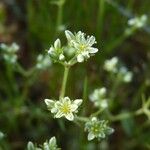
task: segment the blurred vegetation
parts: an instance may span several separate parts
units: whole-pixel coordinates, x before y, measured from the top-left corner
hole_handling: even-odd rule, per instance
[[[80,30],[90,35],[94,35],[97,40],[97,48],[100,50],[91,60],[79,65],[75,65],[70,71],[69,78],[67,85],[67,94],[73,98],[82,98],[85,100],[86,110],[82,105],[83,113],[86,117],[93,112],[95,108],[88,99],[90,93],[95,89],[103,86],[107,87],[110,97],[113,93],[113,101],[110,109],[111,113],[115,115],[123,113],[129,114],[139,109],[143,106],[142,101],[148,101],[150,96],[149,94],[150,88],[150,18],[150,0],[128,0],[124,1],[120,0],[32,0],[2,0],[0,3],[0,43],[5,43],[10,44],[14,42],[18,43],[20,47],[18,53],[18,65],[8,64],[2,57],[2,52],[0,49],[0,135],[0,149],[9,150],[25,149],[28,141],[32,141],[41,144],[52,136],[56,136],[58,145],[66,150],[98,150],[100,149],[105,150],[109,149],[114,150],[132,150],[134,149],[145,150],[150,148],[150,118],[143,114],[139,116],[129,115],[123,119],[116,119],[111,122],[115,132],[107,139],[103,141],[96,141],[88,142],[86,133],[78,126],[63,119],[58,120],[52,118],[50,114],[46,109],[44,102],[44,98],[57,98],[60,90],[63,73],[63,69],[60,65],[52,64],[47,70],[35,70],[37,55],[44,54],[58,37],[62,39],[65,44],[64,31],[68,29],[75,32]],[[131,83],[127,84],[120,83],[116,86],[117,81],[105,72],[103,68],[104,61],[113,57],[117,56],[126,67],[133,72],[133,79]],[[130,34],[124,34],[129,25],[127,23],[130,18],[143,15],[146,14],[148,18],[146,25],[139,29],[135,30]],[[104,114],[102,117],[105,118]]]

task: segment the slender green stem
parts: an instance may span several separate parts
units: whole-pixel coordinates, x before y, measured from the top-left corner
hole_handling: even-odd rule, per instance
[[[132,11],[135,1],[136,0],[131,0],[133,1],[129,1],[127,6],[127,10],[130,11]]]
[[[63,98],[65,95],[66,88],[68,75],[70,67],[69,66],[65,66],[64,74],[63,79],[61,90],[60,94],[60,98]]]
[[[86,117],[84,117],[76,116],[75,119],[82,122],[86,122],[90,120]]]
[[[87,83],[88,85],[87,75],[84,80],[83,94],[82,100],[83,98],[83,103],[82,107],[83,107],[82,111],[82,115],[85,115],[86,113],[86,108],[85,110],[86,106],[85,108],[87,101],[87,92],[88,88]]]
[[[58,4],[58,9],[57,22],[57,32],[59,28],[62,23],[62,15],[63,5],[61,3],[59,6]]]
[[[136,110],[138,111],[132,112],[122,113],[118,115],[114,116],[111,115],[110,118],[111,121],[117,121],[126,119],[134,116],[138,116],[142,114],[143,114],[143,110],[141,109]]]
[[[16,65],[16,69],[15,67],[16,70],[15,71],[26,77],[32,76],[35,72],[36,71],[36,67],[32,67],[32,68],[26,71],[18,62]]]
[[[107,43],[105,50],[106,48],[107,53],[109,53],[115,49],[115,48],[119,46],[129,37],[134,34],[137,30],[137,29],[133,27],[128,30],[130,30],[130,34],[129,32],[128,34],[126,29],[125,32],[122,34],[116,39],[112,42],[108,44]]]
[[[103,25],[104,12],[105,4],[105,0],[99,0],[99,6],[98,15],[97,22],[98,20],[97,25],[97,29],[98,37],[100,40],[101,37]]]
[[[112,42],[110,44],[109,42],[109,46],[108,44],[105,49],[106,49],[107,53],[109,53],[114,49],[119,46],[123,43],[123,40],[124,42],[127,37],[125,34],[123,34],[120,36]]]
[[[119,86],[121,81],[120,80],[120,75],[118,74],[116,78],[115,77],[112,73],[111,76],[112,74],[112,79],[113,81],[114,77],[115,79],[113,83],[110,94],[109,96],[111,100],[110,103],[110,108],[114,107],[113,106],[114,98],[116,97],[116,93],[115,90],[116,92]]]
[[[60,26],[62,25],[63,13],[63,7],[65,3],[65,0],[60,0],[59,4],[58,5],[58,11],[57,16],[56,29],[56,36],[59,31]]]
[[[84,88],[83,93],[83,100],[86,100],[87,98],[87,84],[88,80],[87,79],[87,75],[84,80],[84,86],[83,90]]]
[[[104,109],[99,109],[98,111],[92,114],[91,113],[91,117],[95,117],[102,113]]]
[[[14,74],[13,66],[10,64],[6,63],[6,71],[8,79],[8,81],[10,85],[10,89],[12,93],[12,95],[15,94],[13,95],[17,95],[18,89],[18,87],[15,79]]]

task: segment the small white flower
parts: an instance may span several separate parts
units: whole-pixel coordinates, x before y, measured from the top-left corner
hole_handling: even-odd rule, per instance
[[[4,138],[4,132],[3,134],[0,130],[0,140]]]
[[[122,66],[119,70],[119,72],[118,72],[120,76],[120,77],[122,80],[123,81],[127,83],[132,81],[133,74],[130,70],[129,72],[128,69],[126,67]]]
[[[20,48],[18,44],[14,43],[12,43],[11,48],[13,52],[17,52],[19,49]]]
[[[106,60],[104,64],[104,69],[109,72],[117,72],[117,68],[118,62],[119,61],[117,57],[114,57],[109,60]]]
[[[58,148],[56,139],[57,138],[53,137],[48,141],[45,141],[42,146],[41,144],[40,147],[37,147],[37,144],[34,145],[32,142],[28,142],[27,146],[27,150],[61,150],[61,148]]]
[[[51,64],[51,60],[49,56],[45,56],[41,54],[39,54],[37,58],[37,64],[36,65],[37,69],[42,69],[43,70],[50,66]]]
[[[88,121],[85,125],[85,131],[88,131],[88,139],[89,141],[95,139],[93,138],[103,139],[107,136],[105,135],[109,135],[113,133],[114,131],[115,130],[107,126],[108,121],[102,120],[101,121],[99,120],[95,117],[92,118],[92,119]]]
[[[15,43],[10,44],[12,45],[7,45],[3,43],[0,45],[1,50],[2,48],[3,57],[5,60],[11,64],[12,64],[16,63],[17,59],[18,58],[16,53],[18,52],[19,48],[19,46]]]
[[[7,45],[4,43],[3,42],[0,46],[1,49],[3,50],[7,49]]]
[[[136,28],[141,28],[145,25],[147,20],[147,16],[145,15],[140,16],[142,17],[137,17],[129,19],[128,21],[128,25],[131,26],[135,27]]]
[[[96,88],[92,94],[91,93],[89,97],[92,102],[93,102],[96,107],[107,108],[108,106],[108,99],[106,97],[106,88],[104,87],[98,89],[97,90]]]
[[[127,83],[132,81],[133,73],[129,71],[125,74],[124,78],[124,82],[128,82]]]
[[[64,61],[65,59],[65,57],[63,53],[63,48],[61,47],[61,43],[60,39],[58,39],[54,42],[54,46],[51,46],[48,51],[49,56],[56,61]]]
[[[56,139],[57,138],[53,137],[48,141],[50,142],[45,141],[47,142],[44,142],[43,147],[44,150],[60,150],[60,148],[58,148]]]
[[[79,62],[83,62],[83,61],[88,59],[89,58],[97,52],[98,52],[98,49],[93,47],[92,47],[94,43],[95,45],[96,41],[94,36],[87,36],[87,37],[84,35],[86,34],[80,31],[75,34],[75,35],[71,32],[68,30],[66,30],[65,33],[69,45],[76,49],[76,54],[78,63]]]
[[[103,108],[107,108],[108,106],[108,101],[107,103],[108,100],[107,99],[103,99],[101,102],[101,107]]]
[[[73,101],[72,100],[71,101],[69,97],[65,97],[63,98],[58,101],[51,100],[47,99],[45,99],[45,102],[48,108],[51,112],[52,113],[54,113],[54,117],[57,118],[65,117],[67,119],[71,121],[75,120],[74,119],[74,114],[78,112],[77,110],[80,105],[81,105],[82,101],[82,99],[77,99]]]

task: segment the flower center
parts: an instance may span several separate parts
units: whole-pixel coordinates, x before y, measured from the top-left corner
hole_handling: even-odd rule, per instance
[[[81,51],[83,51],[86,47],[87,46],[83,44],[81,45],[80,46]]]
[[[65,104],[61,107],[61,111],[65,114],[70,113],[71,109],[70,110],[70,105],[67,104],[67,103],[63,103]]]
[[[92,127],[91,128],[91,129],[94,134],[98,134],[100,132],[98,124],[96,124]]]

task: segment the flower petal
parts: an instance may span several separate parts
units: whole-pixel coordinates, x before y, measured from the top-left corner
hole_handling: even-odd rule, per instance
[[[95,54],[94,53],[98,52],[98,49],[93,47],[89,47],[88,49],[89,53]]]
[[[58,109],[54,107],[54,108],[51,109],[51,113],[57,113]]]
[[[70,120],[68,121],[73,121],[74,120],[74,116],[73,113],[67,113],[69,114],[65,115],[66,119]]]
[[[67,103],[69,106],[71,103],[71,101],[69,97],[64,97],[62,100],[63,103]]]
[[[83,57],[87,59],[90,58],[89,52],[87,51],[83,51],[82,54]]]
[[[62,54],[59,55],[59,60],[62,61],[65,59],[65,56]]]
[[[91,46],[96,43],[95,37],[94,36],[90,36],[87,42],[88,42],[88,45]]]
[[[60,39],[57,39],[54,43],[54,48],[56,49],[60,49],[61,47],[61,43]]]
[[[91,131],[88,135],[88,139],[89,141],[94,139],[95,137],[95,136]]]
[[[72,32],[68,30],[66,30],[65,33],[66,37],[69,42],[74,39],[74,36]]]
[[[74,48],[80,51],[81,49],[81,45],[75,42],[73,42]]]
[[[92,117],[91,121],[97,121],[97,118],[96,117]]]
[[[55,116],[56,118],[60,118],[65,115],[60,111],[59,110]]]
[[[77,110],[78,106],[79,105],[73,104],[69,107],[71,107],[71,111],[73,112]]]
[[[54,146],[56,145],[56,138],[53,136],[49,141],[49,145]]]
[[[77,57],[77,61],[80,62],[80,63],[84,61],[84,59],[83,55],[79,54]]]
[[[63,104],[59,101],[58,101],[56,102],[55,103],[55,108],[59,109],[62,105]]]
[[[53,106],[55,103],[55,101],[50,99],[46,99],[44,100],[46,104],[46,105],[51,106]]]
[[[100,138],[105,138],[106,136],[104,132],[101,132],[99,135]]]
[[[80,106],[82,104],[83,100],[81,99],[76,99],[76,101],[75,99],[73,103],[77,105],[78,106]]]
[[[50,55],[54,53],[55,51],[55,49],[51,46],[49,50],[48,49],[48,54],[50,54]]]

